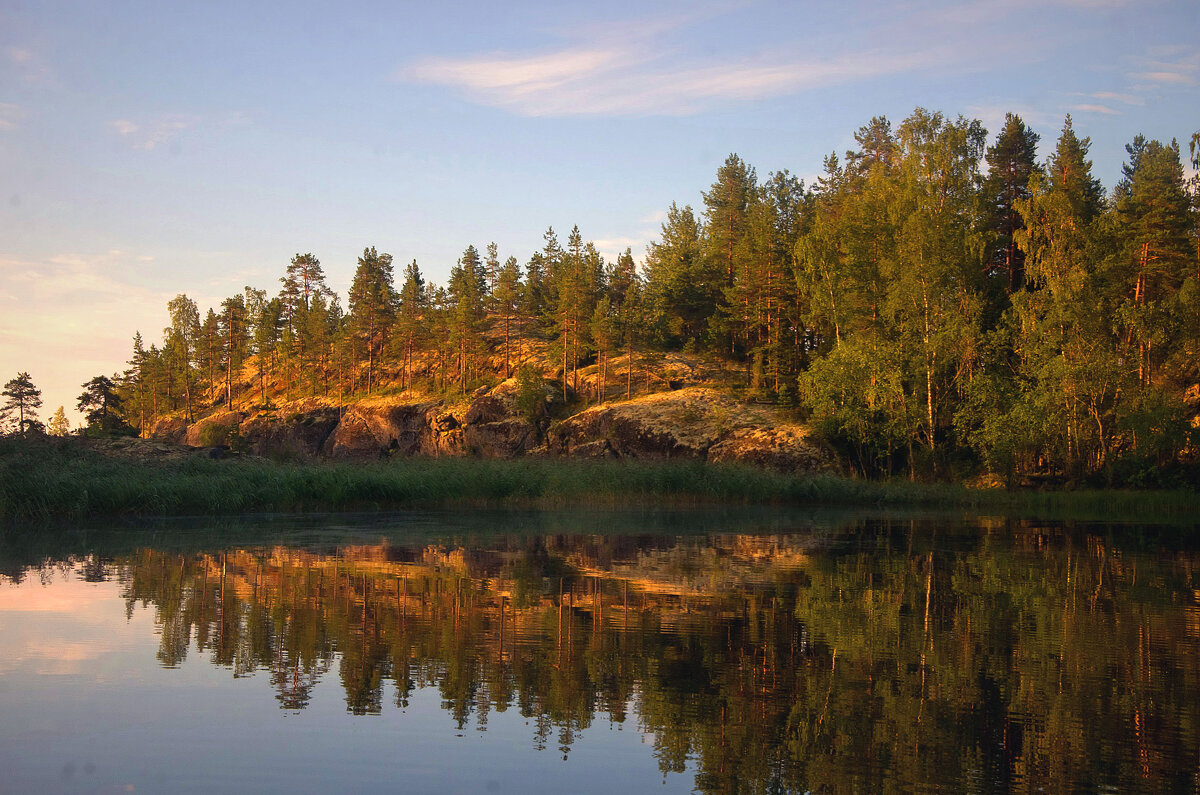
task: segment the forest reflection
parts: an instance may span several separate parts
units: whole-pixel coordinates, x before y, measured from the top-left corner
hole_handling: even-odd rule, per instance
[[[1192,579],[1197,555],[1120,546],[1102,533],[1002,522],[943,532],[919,523],[869,522],[852,535],[543,536],[503,538],[480,545],[386,543],[325,549],[276,547],[193,554],[144,549],[130,556],[90,561],[93,576],[119,578],[130,610],[139,602],[153,608],[161,632],[160,663],[171,668],[196,653],[240,676],[267,671],[281,709],[303,710],[322,678],[339,678],[349,712],[363,715],[406,706],[416,688],[435,688],[458,727],[486,730],[491,713],[515,709],[528,720],[533,746],[569,755],[573,743],[596,721],[629,722],[647,735],[662,771],[694,770],[700,791],[959,791],[1193,790],[1197,784],[1197,721],[1200,717],[1200,592]]]

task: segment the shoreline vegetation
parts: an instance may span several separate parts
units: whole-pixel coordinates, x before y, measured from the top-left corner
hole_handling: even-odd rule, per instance
[[[832,458],[856,480],[782,477],[675,466],[484,463],[408,463],[406,471],[333,466],[246,468],[247,486],[200,497],[201,488],[173,486],[180,472],[146,472],[158,484],[121,485],[102,497],[81,480],[72,488],[88,497],[17,495],[20,513],[187,509],[417,501],[564,500],[632,493],[670,499],[794,499],[833,492],[854,499],[924,500],[936,487],[888,484],[896,476],[909,481],[1196,488],[1200,480],[1200,181],[1183,163],[1200,169],[1200,130],[1185,144],[1134,137],[1120,181],[1107,192],[1092,174],[1089,138],[1077,136],[1069,116],[1039,162],[1039,134],[1011,113],[991,140],[980,121],[917,108],[897,126],[878,116],[854,133],[855,148],[827,157],[819,177],[807,183],[783,169],[766,175],[731,153],[696,207],[672,203],[640,263],[629,249],[607,257],[575,227],[562,241],[551,226],[526,261],[469,243],[442,285],[427,280],[419,265],[365,246],[345,295],[332,291],[317,255],[296,253],[272,289],[248,287],[206,310],[182,292],[167,304],[169,322],[159,343],[136,333],[126,370],[86,381],[79,403],[88,437],[121,434],[194,446],[225,445],[268,457],[285,451],[332,458],[395,452],[401,456],[677,458],[681,446],[710,461],[763,462],[788,472]],[[23,371],[5,385],[0,416],[17,435],[39,434],[40,391]],[[684,395],[692,388],[720,396],[676,405],[648,406],[658,394]],[[461,481],[462,495],[423,481],[426,471]],[[57,436],[71,431],[62,406],[43,427]],[[698,423],[707,424],[704,437],[682,445]],[[948,502],[985,500],[969,488]],[[670,435],[668,449],[637,446]]]
[[[406,458],[362,464],[322,461],[299,463],[250,458],[215,460],[198,455],[173,460],[152,462],[109,458],[67,441],[0,440],[0,523],[11,525],[82,519],[395,510],[418,508],[590,508],[698,506],[829,506],[983,511],[1000,514],[1089,519],[1153,518],[1160,523],[1188,519],[1200,514],[1200,495],[1193,491],[1045,490],[1008,490],[951,484],[852,479],[833,475],[792,476],[770,470],[687,461],[596,461],[547,458],[504,460],[453,458]]]

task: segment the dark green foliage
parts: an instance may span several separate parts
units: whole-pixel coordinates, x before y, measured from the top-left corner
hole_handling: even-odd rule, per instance
[[[360,357],[367,360],[366,392],[370,394],[374,385],[377,361],[386,344],[395,319],[396,299],[393,283],[392,258],[390,254],[379,254],[373,246],[363,250],[349,292],[349,304],[351,323]]]
[[[8,399],[0,408],[0,420],[7,419],[15,423],[15,432],[21,435],[39,431],[43,425],[37,419],[37,409],[42,405],[41,392],[33,383],[29,373],[21,372],[14,378],[8,381],[0,395]]]
[[[128,435],[136,432],[123,418],[123,401],[118,392],[116,384],[110,378],[101,375],[93,378],[83,385],[84,392],[79,396],[77,408],[84,414],[87,425],[85,432],[92,434],[116,434]]]
[[[980,122],[918,108],[898,125],[876,116],[854,134],[856,149],[826,158],[824,172],[810,187],[781,169],[760,182],[756,169],[732,153],[702,195],[702,212],[673,202],[640,270],[630,249],[608,263],[575,226],[563,245],[552,227],[522,269],[514,256],[501,263],[498,245],[466,249],[443,286],[428,283],[413,261],[398,294],[392,285],[392,256],[364,249],[343,313],[312,253],[293,256],[276,299],[251,288],[203,317],[184,294],[169,303],[171,322],[160,347],[136,340],[129,370],[113,380],[126,417],[146,434],[157,418],[182,415],[188,421],[223,402],[233,410],[257,378],[258,406],[315,394],[349,401],[381,390],[460,399],[529,365],[559,382],[563,398],[589,403],[655,389],[679,379],[663,373],[662,356],[680,354],[701,378],[732,387],[748,399],[794,409],[823,433],[863,475],[943,479],[992,473],[1007,482],[1120,482],[1147,467],[1184,472],[1200,454],[1189,438],[1200,422],[1200,178],[1185,180],[1179,145],[1135,137],[1120,183],[1107,201],[1088,160],[1090,140],[1077,137],[1068,116],[1048,161],[1035,162],[1038,134],[1011,113],[990,145]],[[1200,163],[1199,132],[1188,153]]]

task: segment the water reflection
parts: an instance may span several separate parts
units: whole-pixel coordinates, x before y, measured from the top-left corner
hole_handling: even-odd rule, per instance
[[[1200,592],[1194,583],[1195,553],[1124,546],[1099,533],[1007,523],[956,525],[879,521],[845,531],[768,535],[537,536],[501,538],[482,544],[392,542],[327,548],[278,546],[199,553],[142,549],[133,554],[79,561],[80,577],[119,580],[129,612],[138,604],[152,608],[160,635],[158,661],[171,668],[198,654],[240,678],[265,671],[282,710],[309,708],[318,682],[337,677],[349,712],[364,716],[407,707],[416,689],[435,688],[460,730],[486,731],[492,713],[514,710],[529,720],[529,744],[570,757],[573,745],[596,722],[631,723],[648,737],[662,772],[693,770],[701,792],[754,791],[1176,791],[1196,788],[1200,697]]]

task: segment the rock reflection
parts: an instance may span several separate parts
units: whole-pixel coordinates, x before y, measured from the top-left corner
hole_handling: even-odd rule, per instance
[[[1197,722],[1200,718],[1200,592],[1193,580],[1196,555],[1129,552],[1097,535],[1012,525],[939,535],[931,527],[879,522],[849,536],[539,537],[472,546],[360,546],[321,550],[279,547],[193,555],[146,550],[113,562],[129,604],[151,604],[161,629],[160,662],[170,667],[197,653],[241,676],[266,671],[283,710],[304,710],[323,677],[338,676],[350,713],[363,715],[406,706],[415,688],[435,687],[460,729],[486,730],[490,713],[515,709],[528,719],[536,748],[557,748],[564,756],[594,721],[631,722],[650,737],[662,771],[683,771],[692,763],[700,791],[957,791],[1190,790],[1197,784]]]

